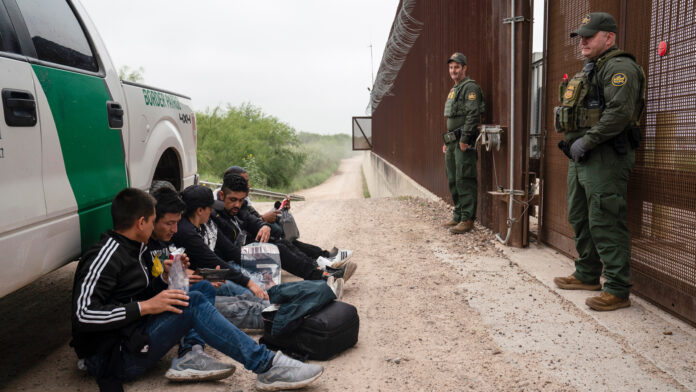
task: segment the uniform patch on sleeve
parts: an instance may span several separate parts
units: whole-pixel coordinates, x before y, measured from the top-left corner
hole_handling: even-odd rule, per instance
[[[573,96],[575,88],[575,85],[569,85],[566,89],[564,96],[564,99],[571,99]]]
[[[449,94],[447,98],[451,100],[452,99],[454,98],[455,90],[453,89],[451,89]]]
[[[627,76],[623,73],[617,73],[612,76],[611,82],[612,80],[612,85],[618,87],[625,85],[627,81]]]
[[[467,97],[468,100],[476,100],[477,98],[477,96],[475,92],[470,92]]]

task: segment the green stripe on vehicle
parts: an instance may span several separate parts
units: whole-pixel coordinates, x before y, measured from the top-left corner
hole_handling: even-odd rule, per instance
[[[77,203],[80,225],[82,251],[97,241],[101,233],[113,226],[110,213],[111,199],[122,189],[128,186],[125,164],[121,131],[108,128],[106,102],[111,99],[104,80],[99,77],[37,65],[33,65],[34,70],[46,96],[58,134],[67,175]]]

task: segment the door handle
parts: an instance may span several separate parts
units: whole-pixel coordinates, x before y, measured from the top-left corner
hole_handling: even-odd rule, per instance
[[[2,99],[5,121],[8,126],[23,127],[32,127],[36,125],[37,119],[36,102],[31,92],[21,90],[9,89],[2,89]]]
[[[121,105],[117,102],[109,101],[105,104],[107,105],[108,123],[110,128],[115,129],[119,129],[123,127],[123,119],[124,111]]]

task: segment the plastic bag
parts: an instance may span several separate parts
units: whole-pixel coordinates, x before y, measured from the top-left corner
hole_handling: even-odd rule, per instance
[[[247,276],[263,289],[267,290],[276,285],[281,284],[281,264],[279,251],[277,246],[269,243],[261,243],[257,242],[241,247],[241,261],[242,273]]]
[[[284,234],[286,240],[291,242],[300,237],[299,230],[293,216],[286,208],[281,210],[280,222],[282,226]]]
[[[169,258],[174,260],[169,271],[169,282],[168,289],[181,290],[188,293],[189,289],[189,278],[184,265],[181,259],[181,257],[185,250],[184,248],[178,248],[171,251]]]

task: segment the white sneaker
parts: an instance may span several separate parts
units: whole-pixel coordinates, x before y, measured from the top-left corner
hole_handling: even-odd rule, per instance
[[[335,294],[337,300],[340,300],[342,297],[344,283],[344,279],[343,278],[339,278],[335,279],[334,276],[329,276],[326,282],[327,284]]]
[[[333,264],[334,260],[332,259],[326,258],[322,256],[319,256],[316,260],[318,266],[322,269],[326,269],[327,265],[329,267]]]
[[[340,268],[351,258],[353,254],[353,250],[342,250],[340,248],[336,255],[332,258],[331,259],[332,264],[329,266],[332,268],[336,268],[336,269]]]
[[[323,372],[323,366],[311,364],[301,362],[284,355],[281,351],[277,351],[274,356],[272,363],[272,367],[267,371],[257,375],[256,388],[267,391],[272,391],[284,389],[297,389],[305,387],[317,379]]]
[[[233,374],[235,370],[235,366],[221,362],[209,355],[205,353],[200,345],[194,345],[191,350],[181,357],[173,359],[170,369],[166,372],[165,377],[170,380],[179,382],[188,381],[219,380],[226,378]]]
[[[357,265],[355,262],[348,260],[348,262],[347,260],[343,266],[344,270],[343,280],[347,282],[357,269]]]

